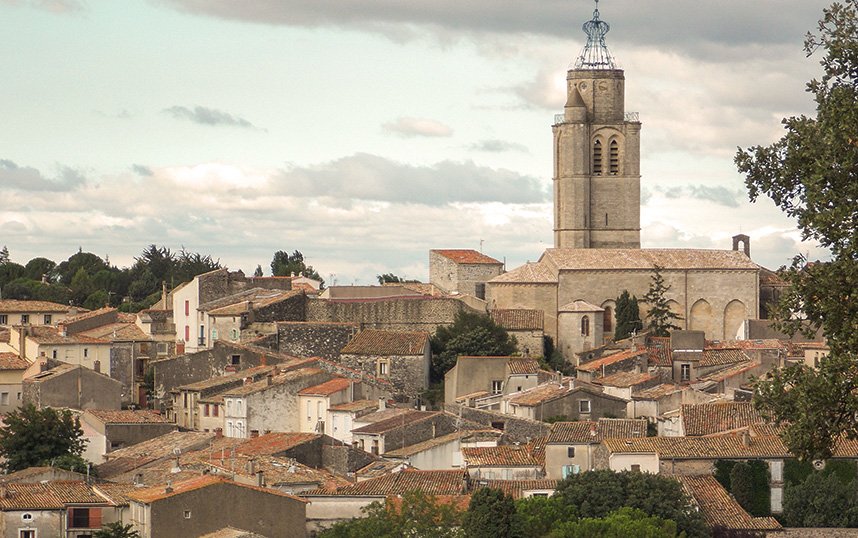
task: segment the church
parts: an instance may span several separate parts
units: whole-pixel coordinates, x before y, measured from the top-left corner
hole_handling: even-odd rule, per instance
[[[485,284],[488,309],[535,309],[544,311],[545,334],[553,338],[557,348],[569,360],[578,352],[600,346],[614,332],[616,299],[625,289],[640,299],[648,290],[655,265],[661,267],[672,309],[683,319],[678,323],[683,329],[704,330],[708,339],[734,339],[746,319],[756,319],[760,311],[760,267],[751,261],[748,236],[736,236],[732,250],[640,248],[640,122],[637,113],[625,111],[625,77],[604,42],[610,25],[602,21],[597,7],[591,20],[583,25],[588,41],[567,74],[567,98],[563,113],[555,115],[553,130],[554,247],[545,251],[537,262],[529,263],[491,279]],[[641,301],[641,317],[645,317],[648,307]]]

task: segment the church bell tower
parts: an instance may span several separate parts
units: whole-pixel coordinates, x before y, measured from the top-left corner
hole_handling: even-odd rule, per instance
[[[588,40],[581,53],[567,72],[567,99],[563,114],[557,114],[553,125],[554,161],[554,244],[556,248],[640,248],[640,124],[637,113],[626,113],[624,101],[624,71],[618,68],[605,43],[605,35],[611,27],[601,19],[597,5],[592,18],[582,26]]]

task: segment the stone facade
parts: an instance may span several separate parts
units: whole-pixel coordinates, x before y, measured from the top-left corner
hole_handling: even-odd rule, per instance
[[[276,324],[276,338],[275,349],[280,352],[300,357],[319,357],[330,360],[335,360],[339,358],[341,349],[358,333],[358,325],[353,323],[325,322],[283,322]]]
[[[536,438],[546,436],[550,433],[551,427],[548,423],[493,411],[472,408],[452,403],[444,403],[444,411],[456,415],[465,420],[503,431],[504,441],[508,443],[515,442],[527,443]]]
[[[38,408],[48,407],[78,409],[120,409],[122,385],[119,381],[84,367],[63,364],[24,380],[22,384],[23,400],[24,404],[31,404]]]
[[[562,417],[567,421],[594,420],[601,418],[626,418],[627,403],[625,400],[593,390],[578,387],[560,397],[542,402],[536,405],[529,406],[515,405],[511,404],[514,410],[514,414],[537,420],[544,420],[554,417]]]
[[[485,299],[485,283],[503,272],[503,263],[473,250],[431,250],[429,262],[430,276],[430,282],[447,293],[469,295],[481,299]]]
[[[438,326],[452,324],[456,313],[465,310],[472,310],[461,301],[451,298],[419,297],[421,298],[402,298],[371,300],[328,300],[320,299],[309,301],[307,307],[307,321],[322,322],[356,323],[362,328],[369,328],[399,330],[423,330],[433,334]]]

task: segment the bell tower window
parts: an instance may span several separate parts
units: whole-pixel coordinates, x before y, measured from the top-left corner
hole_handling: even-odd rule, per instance
[[[581,335],[584,336],[589,336],[590,330],[589,316],[584,316],[581,320]]]
[[[617,175],[619,172],[619,149],[618,144],[616,140],[612,140],[610,144],[610,159],[609,163],[611,175]]]
[[[602,146],[600,140],[595,140],[593,147],[593,164],[592,162],[593,175],[602,175]]]

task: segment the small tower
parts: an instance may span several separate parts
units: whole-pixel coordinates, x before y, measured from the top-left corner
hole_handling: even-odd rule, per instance
[[[624,71],[618,68],[605,43],[605,35],[611,26],[600,19],[597,0],[593,18],[582,26],[588,41],[567,73],[567,99],[563,114],[556,115],[553,127],[554,153],[554,242],[556,248],[640,248],[640,123],[636,113],[626,113],[624,102]]]

